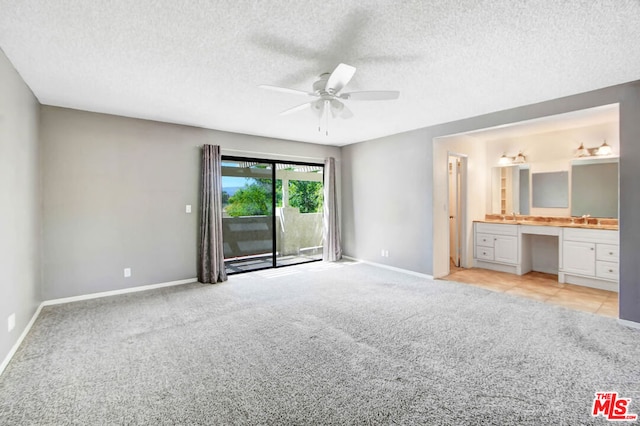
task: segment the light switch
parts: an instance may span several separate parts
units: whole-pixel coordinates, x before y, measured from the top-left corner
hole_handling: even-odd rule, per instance
[[[131,277],[131,268],[125,268],[124,271],[124,277],[126,278]]]
[[[12,313],[8,318],[8,332],[10,332],[14,329],[15,325],[15,319],[16,321],[15,313]]]
[[[186,205],[185,212],[187,213],[191,213],[192,211],[191,205]]]

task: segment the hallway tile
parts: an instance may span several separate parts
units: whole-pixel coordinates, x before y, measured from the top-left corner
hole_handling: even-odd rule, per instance
[[[559,283],[557,275],[538,272],[531,272],[521,276],[507,273],[476,268],[465,269],[457,267],[451,274],[443,278],[445,280],[468,284],[484,288],[490,290],[527,298],[561,306],[570,309],[577,310],[614,318],[618,318],[618,293],[609,291],[569,284]]]

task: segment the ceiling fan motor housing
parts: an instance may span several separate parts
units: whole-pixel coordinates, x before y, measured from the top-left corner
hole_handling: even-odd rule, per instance
[[[319,96],[334,95],[326,90],[327,82],[330,76],[330,73],[322,73],[318,78],[318,80],[313,83],[313,91]]]

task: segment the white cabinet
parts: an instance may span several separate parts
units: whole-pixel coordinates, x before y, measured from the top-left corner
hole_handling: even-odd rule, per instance
[[[498,235],[494,237],[494,260],[498,262],[514,264],[518,263],[518,236],[504,236]]]
[[[606,230],[571,228],[565,228],[563,232],[559,278],[559,282],[566,282],[611,290],[617,290],[617,283],[619,279],[619,271],[618,264],[619,254],[618,231],[612,230]]]
[[[595,275],[595,262],[596,254],[595,250],[596,244],[586,242],[564,241],[563,248],[563,270],[567,272],[591,276]]]
[[[556,227],[516,224],[474,222],[474,266],[478,267],[521,275],[532,270],[532,257],[531,248],[527,243],[529,235],[550,235],[558,238],[558,281],[615,291],[617,291],[619,272],[618,260],[619,256],[618,230],[610,230],[586,228]]]
[[[519,273],[517,269],[519,262],[518,225],[504,224],[475,223],[474,234],[474,261],[475,265],[483,268],[515,273]]]

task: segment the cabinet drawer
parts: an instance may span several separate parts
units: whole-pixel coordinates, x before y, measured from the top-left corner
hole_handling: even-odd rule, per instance
[[[487,233],[496,235],[511,235],[516,236],[518,233],[518,225],[514,224],[475,223],[475,229],[477,233]]]
[[[478,246],[489,247],[493,247],[494,245],[494,236],[489,234],[479,233],[477,233],[476,238],[476,243]]]
[[[494,252],[493,248],[489,247],[476,246],[476,255],[477,259],[493,261],[494,259]]]
[[[610,244],[618,244],[618,231],[614,230],[583,229],[583,228],[563,228],[563,239],[566,241],[573,241],[588,242]]]
[[[601,261],[596,261],[596,277],[611,280],[618,281],[619,277],[619,271],[617,263]]]
[[[598,260],[610,262],[618,262],[619,256],[619,247],[615,245],[603,244],[597,244],[596,251],[596,259]]]

